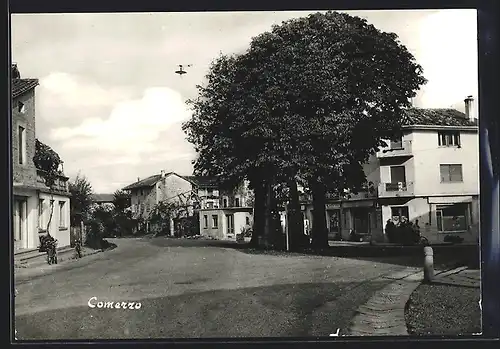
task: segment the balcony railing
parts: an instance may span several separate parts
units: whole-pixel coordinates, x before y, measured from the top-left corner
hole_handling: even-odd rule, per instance
[[[395,183],[382,183],[379,185],[378,196],[381,197],[391,197],[410,196],[414,196],[414,189],[413,182],[399,182]]]
[[[53,189],[57,191],[68,192],[69,190],[67,177],[65,177],[61,175],[61,176],[56,179]],[[46,186],[46,180],[45,182],[44,172],[40,170],[37,170],[37,183]]]
[[[412,156],[412,144],[411,140],[403,140],[405,141],[396,142],[392,141],[388,142],[388,146],[380,149],[377,153],[377,157],[380,158],[396,157],[403,156]]]
[[[326,200],[332,201],[351,200],[357,200],[368,199],[377,197],[377,189],[376,187],[371,190],[367,189],[360,190],[357,194],[351,193],[346,193],[345,195],[341,195],[329,193],[326,193],[325,196]],[[303,194],[299,197],[301,201],[312,201],[312,194]]]

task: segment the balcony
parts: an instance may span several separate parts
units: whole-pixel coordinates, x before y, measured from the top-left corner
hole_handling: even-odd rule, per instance
[[[380,183],[378,190],[378,194],[379,198],[403,197],[414,196],[414,189],[413,182],[399,182],[397,183]]]
[[[68,178],[62,175],[61,175],[55,181],[53,189],[56,191],[65,192],[69,192],[68,182]],[[42,186],[46,186],[45,182],[44,171],[41,170],[37,170],[37,183]]]
[[[376,154],[378,158],[401,157],[412,157],[412,141],[408,140],[398,142],[390,141],[388,146],[380,149]]]

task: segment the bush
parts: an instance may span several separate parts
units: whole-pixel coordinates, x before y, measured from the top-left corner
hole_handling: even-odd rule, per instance
[[[251,226],[246,226],[242,228],[240,234],[241,234],[243,238],[248,237],[252,238],[253,230]]]
[[[93,220],[88,223],[87,228],[87,235],[85,243],[86,246],[93,248],[101,248],[103,239],[105,234],[105,228],[103,223],[97,220]]]

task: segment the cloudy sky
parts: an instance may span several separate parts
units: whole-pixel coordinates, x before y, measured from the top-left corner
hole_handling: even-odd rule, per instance
[[[74,177],[80,170],[91,182],[96,193],[112,192],[140,178],[159,173],[161,169],[189,175],[192,170],[191,160],[196,156],[181,129],[181,123],[190,117],[184,101],[196,95],[195,85],[202,83],[210,63],[220,52],[231,53],[244,50],[252,37],[287,19],[304,16],[311,12],[206,12],[198,13],[72,14],[44,14],[12,15],[11,27],[12,43],[12,60],[18,64],[22,77],[40,78],[40,85],[36,91],[37,135],[40,140],[52,146],[64,160],[66,175]],[[435,10],[429,11],[349,11],[350,14],[363,17],[381,30],[396,33],[424,68],[424,75],[430,81],[419,93],[414,102],[419,107],[454,107],[463,111],[463,99],[468,95],[478,95],[476,10]],[[178,64],[193,64],[182,78],[174,73]]]

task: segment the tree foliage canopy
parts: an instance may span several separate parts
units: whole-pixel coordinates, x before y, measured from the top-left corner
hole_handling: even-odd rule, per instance
[[[50,188],[56,183],[57,177],[61,174],[59,170],[59,166],[63,163],[60,157],[51,147],[36,139],[35,142],[35,154],[33,158],[34,163],[36,168],[43,171],[46,185]]]
[[[113,203],[115,207],[115,210],[119,212],[124,212],[131,204],[131,196],[127,193],[121,190],[117,190],[114,194],[113,199]]]
[[[86,219],[91,208],[93,202],[92,197],[93,191],[92,186],[88,179],[80,173],[78,173],[74,180],[69,183],[69,190],[72,195],[71,202],[71,218],[72,224],[77,224],[81,221]]]
[[[258,173],[292,176],[298,175],[305,180],[332,183],[335,188],[356,188],[365,183],[365,176],[361,165],[379,147],[383,145],[382,138],[392,138],[402,125],[401,114],[424,81],[421,68],[393,33],[384,33],[360,18],[335,12],[319,13],[285,22],[254,38],[245,54],[234,56],[221,56],[211,65],[205,86],[198,86],[199,97],[189,102],[193,110],[193,118],[183,125],[189,141],[195,145],[198,156],[194,164],[196,173],[218,175],[225,181],[250,177]]]

